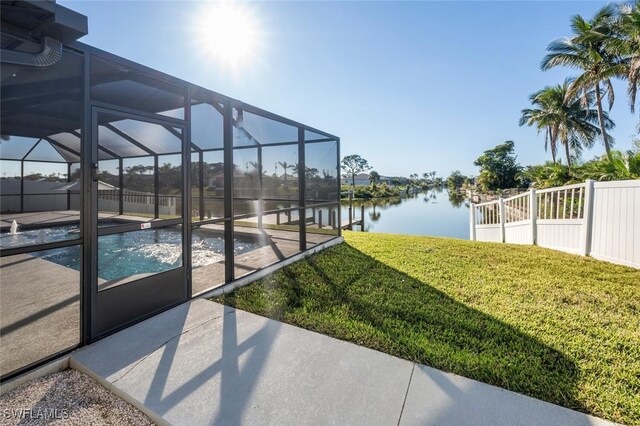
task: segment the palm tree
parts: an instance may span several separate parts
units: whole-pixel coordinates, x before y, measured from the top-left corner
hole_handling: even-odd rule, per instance
[[[521,117],[519,121],[519,126],[528,125],[529,127],[536,126],[538,134],[544,130],[545,135],[545,153],[550,147],[553,163],[556,163],[557,143],[557,117],[554,112],[555,107],[554,103],[553,88],[547,87],[529,96],[529,98],[532,104],[538,108],[531,109],[523,109],[521,112]]]
[[[617,16],[612,21],[611,26],[612,30],[609,35],[605,40],[605,49],[613,56],[617,56],[623,59],[623,63],[625,67],[623,73],[619,77],[627,80],[628,87],[627,88],[628,96],[631,112],[635,113],[635,107],[637,91],[640,86],[640,1],[636,1],[635,5],[622,4],[618,7]]]
[[[548,86],[530,96],[531,102],[539,108],[523,110],[519,125],[536,126],[539,131],[545,129],[545,147],[548,142],[551,147],[553,159],[555,163],[554,151],[558,141],[564,146],[567,165],[571,168],[571,152],[578,155],[583,147],[590,148],[600,130],[596,124],[599,120],[599,112],[589,107],[593,101],[593,91],[584,91],[581,97],[571,96],[571,88],[573,83],[572,79],[566,79],[563,83],[555,86]],[[602,112],[602,118],[605,126],[608,130],[613,127],[613,123],[606,112]],[[583,101],[587,102],[587,107],[583,107]]]
[[[542,60],[541,69],[547,70],[557,66],[566,66],[583,71],[572,83],[567,95],[572,98],[580,94],[584,108],[588,106],[587,93],[592,90],[595,95],[595,103],[601,136],[608,156],[614,140],[606,133],[607,125],[602,106],[603,96],[607,94],[610,111],[615,99],[611,79],[624,73],[625,67],[624,60],[606,49],[606,41],[611,35],[613,30],[611,24],[616,12],[614,6],[608,5],[600,9],[591,20],[586,20],[580,15],[574,16],[571,21],[573,37],[552,41],[547,48],[550,53]]]
[[[284,170],[284,186],[286,189],[287,185],[287,170],[291,168],[291,169],[295,169],[293,168],[297,167],[293,164],[288,163],[285,161],[283,162],[278,162],[277,164],[281,166]]]

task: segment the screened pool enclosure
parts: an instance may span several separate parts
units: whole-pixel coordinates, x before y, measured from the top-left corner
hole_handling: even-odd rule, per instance
[[[0,374],[3,381],[33,366],[211,290],[324,243],[339,236],[339,139],[332,135],[185,82],[75,41],[83,32],[83,16],[50,2],[2,2],[2,61],[0,168],[0,343],[2,350]]]

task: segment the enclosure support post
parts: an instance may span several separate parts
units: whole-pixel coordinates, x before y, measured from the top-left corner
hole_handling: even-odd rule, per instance
[[[67,195],[67,210],[70,210],[71,208],[71,192],[68,190],[66,191]],[[67,182],[68,184],[71,180],[71,163],[68,163],[67,166]]]
[[[82,251],[80,299],[81,335],[80,340],[82,344],[88,344],[94,336],[96,319],[94,312],[97,301],[97,271],[98,245],[97,224],[98,218],[97,195],[97,184],[94,180],[94,175],[97,171],[98,159],[97,149],[98,145],[98,136],[97,115],[92,109],[90,102],[90,77],[91,55],[84,55],[82,100],[83,104],[83,113],[81,139],[82,145],[80,166],[82,183],[80,192],[81,214],[80,223],[83,241]]]
[[[154,216],[156,219],[159,218],[159,176],[158,172],[159,168],[159,159],[157,155],[155,155],[154,158],[154,212]]]
[[[199,164],[198,184],[199,192],[199,206],[198,204],[199,212],[199,216],[200,220],[204,220],[205,217],[204,206],[205,205],[204,200],[204,155],[203,151],[200,151],[198,160]]]
[[[475,217],[475,204],[471,203],[469,212],[470,218],[470,224],[469,222],[470,228],[470,240],[475,242],[476,238]]]
[[[349,192],[348,199],[349,203],[348,212],[348,216],[349,230],[352,230],[353,212],[352,206],[353,202],[353,190],[350,189]]]
[[[299,204],[300,208],[298,217],[299,225],[299,230],[300,250],[302,251],[306,250],[306,175],[305,152],[305,130],[298,126],[298,167],[299,189]]]
[[[535,189],[531,189],[530,192],[529,209],[531,228],[531,244],[536,246],[537,242],[537,198]]]
[[[337,195],[337,204],[338,216],[341,221],[341,187],[342,189],[341,182],[341,161],[340,138],[337,138],[336,141],[337,146],[336,147],[336,173]],[[338,229],[338,235],[342,236],[342,229],[341,225]]]
[[[123,160],[121,157],[119,160],[119,215],[123,215],[124,213],[124,186],[123,165]]]
[[[224,226],[225,262],[225,282],[230,282],[234,280],[234,228],[233,217],[234,213],[233,204],[233,176],[234,172],[233,159],[233,124],[232,107],[228,100],[224,105],[223,123],[224,155],[224,215],[225,219]]]
[[[580,253],[585,256],[589,256],[591,249],[591,239],[593,220],[594,189],[594,180],[588,179],[585,183],[585,193],[583,213],[582,224],[582,233],[581,238]]]
[[[20,190],[20,213],[24,212],[24,160],[21,160],[21,169]]]
[[[500,241],[505,244],[505,215],[504,200],[503,198],[499,198],[499,212],[500,234]]]
[[[184,227],[183,230],[183,265],[185,266],[186,288],[186,297],[190,299],[193,293],[192,278],[192,258],[191,254],[192,246],[192,222],[193,218],[192,213],[193,209],[192,202],[192,177],[191,157],[191,93],[189,87],[186,91],[185,119],[187,124],[182,135],[182,150],[181,154],[182,158],[183,182],[182,191],[183,195],[182,200],[182,213]]]
[[[259,205],[258,212],[258,227],[261,231],[263,228],[263,215],[262,213],[264,209],[263,196],[263,185],[262,168],[263,170],[262,163],[262,145],[259,145],[257,149],[257,162],[258,184],[259,188],[258,201]]]
[[[364,225],[365,225],[364,221],[364,217],[365,209],[364,205],[365,204],[361,205],[361,231],[364,231],[365,229]]]

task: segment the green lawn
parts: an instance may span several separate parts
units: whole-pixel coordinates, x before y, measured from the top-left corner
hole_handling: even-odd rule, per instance
[[[285,268],[262,280],[215,300],[226,304],[338,338],[608,419],[629,424],[640,424],[640,271],[607,263],[535,247],[473,242],[440,238],[344,232],[346,242]]]

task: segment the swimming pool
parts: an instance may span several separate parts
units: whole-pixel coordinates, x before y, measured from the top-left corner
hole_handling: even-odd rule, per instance
[[[68,225],[66,226],[57,226],[46,228],[36,229],[23,231],[19,230],[16,234],[11,234],[8,232],[2,232],[0,235],[0,248],[9,248],[25,246],[46,243],[55,242],[64,240],[75,239],[79,237],[77,226]]]
[[[182,266],[182,232],[180,228],[169,228],[171,227],[127,232],[98,237],[98,278],[108,281],[141,274],[149,274],[162,272]],[[192,267],[197,268],[224,260],[224,239],[205,229],[194,229],[192,236]],[[73,226],[62,226],[43,229],[25,231],[14,235],[2,234],[2,247],[57,241],[78,237],[68,233],[77,228]],[[80,251],[75,246],[29,253],[31,255],[79,271],[80,267]],[[257,249],[261,246],[254,242],[234,240],[234,253],[237,255]]]

